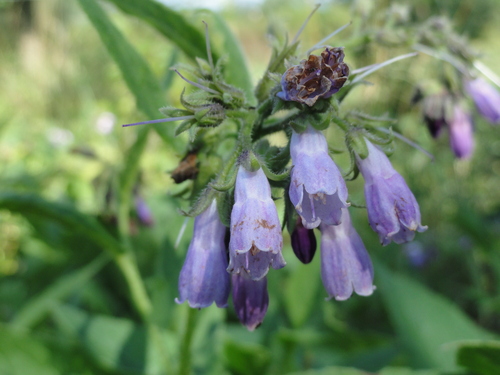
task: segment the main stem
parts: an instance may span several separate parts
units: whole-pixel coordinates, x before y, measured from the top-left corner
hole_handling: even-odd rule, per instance
[[[191,346],[195,325],[197,310],[193,308],[188,308],[188,312],[186,320],[185,330],[181,345],[180,352],[180,358],[179,375],[190,375],[191,365]]]

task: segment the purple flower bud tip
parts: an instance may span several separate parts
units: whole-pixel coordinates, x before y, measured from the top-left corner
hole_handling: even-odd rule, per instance
[[[353,291],[362,296],[368,296],[372,294],[375,289],[373,282],[373,267],[368,253],[360,237],[352,225],[348,209],[342,209],[343,213],[342,223],[336,226],[321,224],[320,229],[322,233],[321,242],[321,275],[324,286],[328,293],[329,297],[340,301],[348,299],[352,295]]]
[[[322,223],[336,226],[340,223],[342,214],[341,209],[348,206],[347,201],[348,194],[345,182],[338,168],[328,154],[328,144],[323,134],[309,125],[304,132],[300,133],[293,132],[290,147],[293,168],[291,174],[291,182],[289,190],[290,199],[302,219],[304,227],[311,229],[317,227]]]
[[[149,207],[142,197],[138,196],[135,199],[135,206],[138,218],[142,224],[148,226],[152,226],[154,223],[153,217],[151,211]]]
[[[491,85],[481,78],[479,78],[472,80],[465,80],[464,85],[466,90],[472,98],[479,113],[490,122],[494,124],[500,123],[500,93]]]
[[[227,270],[231,274],[243,272],[248,274],[252,280],[258,280],[265,277],[271,265],[275,270],[284,267],[286,263],[282,256],[282,237],[281,228],[276,207],[272,199],[270,185],[262,169],[252,172],[248,171],[241,165],[237,174],[235,190],[235,202],[231,215],[231,231],[229,247],[230,261]]]
[[[473,154],[474,146],[473,125],[470,117],[459,105],[455,105],[453,113],[453,118],[448,125],[449,129],[450,145],[456,156],[463,159],[469,158]]]
[[[291,242],[292,248],[294,252],[297,257],[302,263],[307,264],[311,262],[313,258],[317,248],[317,244],[313,229],[308,229],[304,227],[300,218],[299,218],[293,231],[291,235]]]
[[[312,106],[320,98],[328,98],[340,90],[346,81],[349,74],[349,68],[343,61],[344,53],[342,48],[326,48],[320,56],[310,55],[308,60],[302,60],[300,64],[291,67],[283,74],[281,82],[282,87],[282,91],[277,94],[282,100],[289,101],[294,101]]]
[[[427,226],[422,226],[419,206],[413,194],[400,174],[395,171],[385,153],[366,139],[369,154],[364,160],[357,156],[356,158],[358,166],[365,180],[365,194],[369,223],[373,230],[378,233],[381,242],[384,246],[393,241],[399,244],[411,241],[414,237],[415,231],[422,232],[426,230]]]
[[[215,301],[218,307],[226,307],[230,288],[230,282],[229,275],[226,271],[228,262],[224,240],[226,228],[220,221],[217,210],[215,199],[208,209],[195,218],[193,235],[179,279],[179,292],[180,298],[175,300],[179,304],[187,300],[191,308],[201,308],[210,306]]]
[[[236,313],[241,323],[247,327],[250,332],[256,329],[263,321],[268,308],[269,300],[267,289],[267,278],[265,277],[257,281],[251,279],[244,273],[232,274],[232,290],[233,302]]]

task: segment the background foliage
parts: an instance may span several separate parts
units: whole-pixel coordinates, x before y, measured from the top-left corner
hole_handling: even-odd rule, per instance
[[[345,302],[326,301],[319,274],[319,256],[307,267],[296,260],[287,241],[284,251],[287,268],[269,273],[270,307],[263,325],[253,334],[240,326],[232,309],[209,308],[198,311],[175,303],[177,280],[192,228],[191,221],[178,246],[174,246],[184,219],[176,211],[187,206],[180,198],[190,182],[175,185],[167,172],[172,171],[184,154],[187,138],[172,138],[173,127],[165,125],[123,129],[116,125],[160,117],[159,106],[178,104],[178,94],[186,84],[168,70],[175,62],[189,62],[205,53],[202,19],[208,22],[215,54],[229,59],[226,80],[248,92],[264,72],[271,50],[269,36],[294,35],[313,5],[308,2],[268,0],[257,6],[233,3],[217,13],[190,9],[175,10],[150,0],[0,1],[0,104],[0,370],[0,374],[256,374],[362,374],[366,371],[383,375],[465,373],[500,374],[500,236],[500,130],[476,117],[476,153],[470,161],[454,161],[446,137],[434,142],[422,122],[419,108],[410,105],[415,86],[439,67],[437,61],[421,56],[393,65],[370,77],[374,85],[360,88],[346,100],[346,105],[377,115],[389,115],[399,120],[393,127],[434,154],[435,161],[399,142],[392,161],[414,192],[422,209],[422,221],[430,229],[408,245],[381,247],[367,224],[366,211],[356,209],[353,219],[375,263],[376,294],[368,298],[356,296]],[[472,45],[484,52],[481,60],[499,74],[497,62],[500,57],[500,14],[496,1],[357,1],[325,2],[302,36],[303,51],[352,18],[354,29],[364,20],[377,27],[374,31],[392,35],[385,17],[401,7],[410,6],[410,22],[421,22],[433,15],[449,15],[458,31],[471,38]],[[387,59],[408,50],[372,43],[362,46],[346,45],[346,61],[353,69]],[[135,210],[136,199],[143,197],[153,212],[153,225],[142,225]],[[354,201],[362,202],[362,181],[348,184]],[[341,33],[331,44],[343,46]],[[340,141],[329,131],[332,145]]]

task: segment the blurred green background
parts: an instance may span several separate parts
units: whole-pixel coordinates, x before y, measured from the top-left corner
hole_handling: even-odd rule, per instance
[[[423,55],[397,63],[369,76],[374,85],[357,88],[344,102],[345,108],[398,119],[393,128],[435,155],[433,159],[397,140],[392,162],[408,183],[422,207],[422,223],[430,228],[407,245],[382,247],[368,225],[365,209],[353,210],[353,221],[374,261],[376,292],[369,298],[354,296],[346,302],[326,301],[319,273],[319,257],[306,267],[295,259],[286,234],[284,254],[288,267],[269,273],[270,306],[263,324],[252,334],[239,324],[233,309],[208,308],[198,311],[175,303],[178,276],[192,231],[192,219],[176,248],[176,241],[184,219],[177,210],[188,208],[188,202],[179,198],[189,187],[190,181],[175,185],[169,174],[184,155],[188,138],[171,138],[173,126],[161,123],[159,132],[119,127],[123,124],[162,117],[155,109],[163,105],[179,105],[179,93],[187,85],[168,69],[177,62],[192,62],[187,41],[195,46],[203,32],[202,19],[209,23],[213,48],[219,56],[232,53],[225,24],[241,44],[254,85],[261,78],[271,54],[272,35],[293,37],[311,10],[314,2],[266,0],[260,3],[226,2],[210,11],[184,7],[182,3],[165,1],[192,26],[176,26],[172,17],[162,22],[137,11],[152,1],[101,1],[74,0],[0,1],[0,295],[0,375],[89,374],[365,374],[500,374],[500,227],[500,129],[475,116],[476,154],[468,161],[455,160],[449,149],[447,135],[433,141],[424,125],[419,107],[410,105],[416,87],[439,71],[441,63]],[[472,46],[482,53],[480,60],[500,75],[500,4],[495,0],[325,1],[303,33],[300,51],[304,51],[334,30],[353,19],[352,31],[367,23],[384,41],[396,35],[389,21],[407,13],[406,23],[416,24],[436,15],[450,16],[456,31],[469,38]],[[346,61],[352,70],[408,52],[408,48],[373,42],[367,45],[346,44]],[[141,223],[134,206],[142,198],[152,210],[153,223]],[[347,183],[353,202],[363,204],[362,179]],[[328,133],[333,147],[343,144],[332,128]],[[130,50],[137,52],[136,59],[116,61]],[[349,28],[329,43],[341,46]],[[339,155],[338,162],[347,170],[347,159]]]

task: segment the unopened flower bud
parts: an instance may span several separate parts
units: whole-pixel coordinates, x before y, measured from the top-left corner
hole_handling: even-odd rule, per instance
[[[294,252],[297,257],[302,263],[307,264],[311,262],[313,258],[316,251],[317,245],[316,238],[314,234],[314,230],[305,228],[302,223],[302,220],[299,218],[293,231],[291,235],[291,242],[292,248]]]

